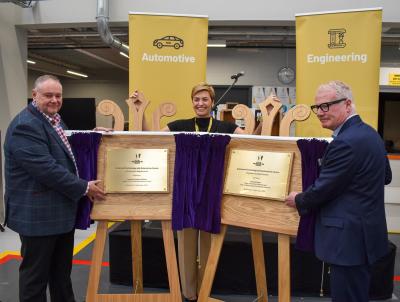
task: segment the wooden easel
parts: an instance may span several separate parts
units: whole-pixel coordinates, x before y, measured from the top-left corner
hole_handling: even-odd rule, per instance
[[[175,158],[175,145],[173,136],[149,135],[138,133],[134,136],[116,135],[103,137],[102,143],[99,150],[98,171],[98,179],[104,179],[104,156],[107,148],[169,148],[169,180],[170,190],[168,194],[110,194],[105,201],[96,203],[92,211],[92,219],[98,220],[97,237],[93,251],[92,262],[87,293],[87,301],[140,301],[181,301],[181,296],[176,259],[176,255],[171,226],[171,211],[173,170]],[[296,235],[298,223],[298,217],[296,211],[285,206],[283,202],[269,201],[258,199],[225,195],[222,201],[222,224],[221,233],[217,235],[212,235],[211,248],[204,274],[199,296],[199,302],[212,301],[219,301],[209,297],[227,225],[232,225],[250,228],[257,285],[257,294],[263,302],[267,302],[267,286],[262,238],[262,231],[278,233],[279,287],[279,302],[286,302],[290,300],[290,236]],[[98,294],[102,259],[107,231],[107,222],[111,220],[131,220],[131,228],[133,281],[134,293],[130,294]],[[162,229],[167,265],[170,293],[164,294],[143,294],[141,220],[162,220]],[[295,141],[275,141],[271,139],[245,139],[233,138],[228,148],[239,147],[243,149],[261,150],[294,151],[295,155],[290,190],[301,190],[301,173],[300,156]],[[265,136],[267,131],[272,131],[272,122],[279,111],[280,103],[266,99],[263,112],[267,116],[264,120],[265,126],[262,132]],[[293,110],[282,123],[280,134],[287,134],[292,120],[303,120],[307,118],[310,112],[309,108],[300,107],[297,111]],[[237,117],[246,119],[246,132],[251,133],[254,127],[251,115],[245,113],[243,108],[237,108]],[[155,117],[172,114],[175,109],[169,103],[166,108],[161,108]],[[136,120],[138,125],[142,124],[141,117],[144,111],[142,104],[147,105],[145,101],[140,103]],[[159,128],[159,124],[153,124],[153,129]],[[136,105],[131,101],[130,108]],[[112,110],[114,115],[118,111]]]
[[[290,236],[296,236],[299,219],[296,211],[287,207],[283,202],[236,196],[223,195],[221,210],[222,222],[221,233],[211,236],[211,246],[198,298],[199,302],[211,302],[221,301],[210,297],[211,290],[226,231],[228,225],[244,227],[250,229],[257,290],[258,301],[268,302],[268,295],[262,236],[262,230],[278,234],[278,296],[279,302],[290,302]],[[291,151],[295,152],[292,174],[289,191],[301,191],[301,157],[295,141],[275,141],[269,140],[263,141],[252,139],[232,139],[227,150],[227,157],[231,148],[237,148],[253,150],[274,151]],[[282,104],[274,100],[271,95],[259,105],[263,116],[262,135],[271,135],[275,118]],[[304,121],[310,116],[310,107],[303,105],[297,105],[286,114],[280,125],[279,134],[288,136],[291,123],[295,121]],[[246,113],[237,114],[242,118],[250,115],[248,108],[237,108]],[[254,128],[253,124],[249,126]]]
[[[285,302],[290,301],[290,236],[296,236],[299,219],[296,210],[288,207],[281,201],[277,201],[246,197],[229,195],[224,194],[222,200],[221,212],[222,220],[221,234],[213,234],[211,237],[211,248],[208,257],[204,275],[198,299],[199,302],[220,301],[210,297],[211,290],[227,226],[229,225],[247,228],[250,230],[251,236],[257,288],[258,301],[268,301],[267,282],[266,278],[262,237],[262,231],[266,231],[278,234],[278,273],[279,277],[278,284],[279,302]],[[272,137],[263,139],[249,139],[233,138],[228,146],[227,157],[231,148],[236,148],[252,150],[275,151],[291,151],[295,153],[294,158],[291,181],[290,182],[290,191],[301,191],[301,156],[295,140],[286,141],[280,140],[273,140]]]
[[[160,302],[164,301],[173,302],[182,300],[181,295],[173,233],[171,225],[173,167],[175,159],[175,144],[173,135],[147,135],[141,132],[134,135],[115,135],[103,136],[98,155],[98,179],[104,179],[105,161],[105,151],[110,148],[169,148],[169,193],[162,193],[108,194],[106,200],[95,203],[91,214],[91,218],[98,221],[96,238],[93,250],[86,301],[91,302],[100,301],[125,302],[129,301],[140,302]],[[107,232],[107,222],[113,220],[131,220],[132,260],[134,294],[98,294],[102,260]],[[161,220],[164,245],[170,291],[169,293],[143,293],[142,255],[141,242],[141,221],[146,220]]]

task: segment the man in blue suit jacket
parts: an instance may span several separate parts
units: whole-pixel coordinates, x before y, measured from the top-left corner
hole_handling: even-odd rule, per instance
[[[302,193],[291,192],[286,200],[286,204],[297,208],[300,215],[311,209],[316,209],[318,213],[315,228],[315,252],[319,259],[330,264],[330,279],[332,300],[339,302],[361,302],[368,301],[369,284],[370,280],[369,267],[388,252],[388,240],[384,204],[384,185],[391,182],[391,171],[382,139],[376,131],[368,125],[364,123],[356,113],[351,91],[347,85],[339,81],[332,81],[319,87],[316,94],[315,103],[311,108],[317,115],[323,127],[332,130],[334,139],[329,145],[322,160],[320,174],[315,183]]]
[[[97,186],[98,180],[89,182],[79,178],[74,157],[63,130],[65,127],[58,114],[62,104],[62,87],[60,82],[55,76],[43,75],[36,80],[33,91],[33,102],[18,114],[9,125],[4,145],[5,157],[5,183],[6,224],[20,235],[22,260],[19,271],[19,289],[20,301],[46,301],[46,289],[49,284],[51,300],[59,302],[75,301],[70,276],[72,264],[74,237],[74,228],[77,211],[78,200],[85,194],[92,200],[104,198],[104,192]]]

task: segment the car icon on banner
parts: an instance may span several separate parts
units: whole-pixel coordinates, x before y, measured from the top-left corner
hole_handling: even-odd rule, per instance
[[[164,37],[159,39],[155,39],[153,42],[153,46],[154,46],[160,49],[164,47],[173,47],[176,49],[178,49],[184,46],[184,41],[181,39],[175,36],[166,36]]]

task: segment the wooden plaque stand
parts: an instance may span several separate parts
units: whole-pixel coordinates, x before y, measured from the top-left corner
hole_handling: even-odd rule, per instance
[[[108,194],[106,200],[94,203],[91,218],[98,221],[97,234],[93,251],[86,301],[109,301],[118,302],[137,301],[141,302],[150,301],[181,301],[181,294],[173,235],[171,225],[173,173],[175,158],[175,144],[173,135],[169,133],[153,135],[142,133],[137,133],[129,135],[104,135],[99,149],[98,166],[98,179],[104,179],[105,155],[106,149],[113,148],[169,148],[169,193]],[[222,201],[222,224],[221,233],[211,236],[211,247],[204,273],[203,281],[200,290],[198,302],[219,301],[209,297],[227,226],[231,225],[250,228],[257,285],[257,293],[261,301],[267,301],[267,286],[262,239],[262,231],[268,231],[278,234],[279,292],[279,302],[285,302],[290,301],[290,236],[296,236],[299,218],[296,210],[286,206],[283,202],[263,199],[228,195],[224,195]],[[103,253],[107,232],[107,222],[114,220],[131,220],[131,226],[134,294],[99,294],[98,291]],[[162,220],[162,229],[170,289],[170,293],[143,294],[142,269],[141,232],[141,220]],[[233,137],[225,153],[229,156],[230,148],[283,152],[290,151],[294,153],[292,174],[289,191],[301,191],[301,157],[295,140],[275,140],[271,137],[256,137],[254,138],[241,138]]]
[[[222,223],[221,234],[211,235],[211,246],[206,265],[198,299],[199,302],[214,302],[219,301],[210,297],[211,289],[227,226],[230,225],[244,227],[250,229],[257,290],[258,301],[267,302],[268,298],[267,285],[262,237],[262,231],[267,231],[278,234],[278,286],[279,302],[285,302],[290,301],[290,236],[296,236],[299,218],[295,210],[287,207],[283,202],[236,196],[224,195],[221,208]],[[232,139],[227,150],[227,157],[231,148],[238,148],[251,150],[274,151],[291,151],[295,153],[289,191],[301,191],[301,156],[295,141],[281,141],[250,139]],[[283,104],[274,100],[271,94],[260,106],[263,118],[261,135],[271,135],[276,115]],[[304,121],[310,116],[310,107],[303,105],[297,105],[286,114],[280,126],[279,135],[289,136],[290,125],[294,121]],[[243,118],[251,116],[249,109],[242,105],[237,105],[237,118]],[[245,121],[249,128],[254,128],[254,124]],[[247,129],[246,133],[253,133]]]
[[[211,290],[224,238],[226,231],[227,225],[237,226],[250,229],[257,289],[258,301],[268,301],[267,285],[262,237],[262,231],[266,231],[278,234],[278,286],[279,302],[285,302],[290,301],[290,236],[295,236],[297,233],[299,218],[296,210],[288,207],[281,201],[277,201],[229,195],[224,194],[222,200],[221,212],[222,220],[221,234],[211,234],[211,248],[208,257],[198,299],[199,302],[215,302],[219,300],[210,297]],[[233,138],[227,148],[227,157],[231,148],[241,148],[239,149],[285,152],[290,151],[294,152],[292,175],[290,183],[289,191],[301,191],[301,156],[295,140],[286,141],[282,140],[273,140],[272,138],[260,139]]]
[[[104,163],[106,149],[113,148],[169,148],[169,193],[164,193],[108,194],[106,200],[95,203],[91,214],[91,218],[98,221],[97,232],[92,257],[86,301],[90,302],[99,301],[125,302],[130,301],[144,302],[149,301],[155,302],[168,301],[182,301],[181,295],[173,233],[171,225],[172,191],[173,170],[175,158],[175,144],[173,135],[105,135],[102,140],[98,155],[98,179],[104,179],[105,161]],[[131,220],[131,226],[133,282],[134,294],[98,294],[101,269],[101,265],[107,232],[107,222],[114,220]],[[141,220],[162,220],[162,229],[168,276],[170,293],[143,293],[142,255],[141,236]]]

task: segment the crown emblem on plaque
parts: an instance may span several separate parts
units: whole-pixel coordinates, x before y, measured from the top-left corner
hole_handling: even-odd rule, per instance
[[[258,155],[257,157],[257,161],[253,163],[255,166],[259,167],[265,164],[262,162],[264,157],[264,155]]]
[[[135,164],[139,164],[143,162],[144,161],[140,160],[141,156],[141,153],[137,153],[136,155],[135,153],[135,160],[131,161]]]

